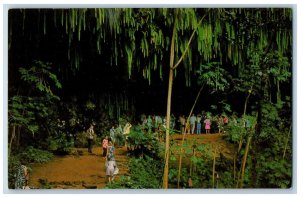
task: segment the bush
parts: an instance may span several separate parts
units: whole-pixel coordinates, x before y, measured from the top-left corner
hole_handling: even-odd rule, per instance
[[[74,140],[74,145],[75,147],[80,148],[87,147],[87,133],[85,132],[81,132],[77,134],[76,137],[75,142]]]
[[[144,132],[142,131],[140,126],[134,126],[131,130],[131,131],[128,137],[128,141],[127,142],[132,151],[138,156],[142,155],[146,155],[154,157],[158,157],[157,156],[159,152],[159,144],[157,136],[155,133],[148,132]]]
[[[19,159],[18,158],[18,157],[13,156],[8,159],[8,185],[9,189],[13,189],[14,187],[16,176],[17,171],[18,167],[22,166],[21,165],[21,163]]]
[[[53,154],[48,151],[46,151],[34,148],[32,146],[28,146],[24,151],[19,154],[18,158],[27,163],[45,163],[49,161],[53,158]]]
[[[67,137],[63,132],[55,137],[50,136],[47,140],[48,150],[55,152],[61,153],[65,153],[68,154],[73,146],[74,146],[74,141],[73,137]]]
[[[145,157],[145,159],[141,158],[137,159],[133,159],[131,160],[129,165],[130,171],[130,176],[125,176],[120,178],[120,180],[108,185],[107,187],[110,188],[117,189],[115,188],[144,189],[152,189],[161,188],[161,181],[163,173],[163,165],[162,161],[156,160],[153,159],[149,157]]]

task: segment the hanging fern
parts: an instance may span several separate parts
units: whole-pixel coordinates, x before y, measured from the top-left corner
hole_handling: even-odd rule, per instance
[[[231,9],[227,8],[178,8],[174,9],[166,8],[109,8],[73,9],[47,9],[33,10],[34,15],[28,15],[26,9],[19,9],[19,15],[24,34],[32,29],[26,27],[33,22],[40,24],[36,28],[46,36],[51,28],[63,29],[62,37],[67,38],[68,48],[66,59],[70,61],[71,70],[78,71],[81,64],[82,55],[78,44],[82,42],[82,34],[89,31],[95,38],[94,47],[96,52],[101,55],[105,46],[110,45],[112,50],[111,57],[106,58],[110,61],[110,66],[120,64],[123,56],[127,57],[127,67],[128,75],[130,79],[134,66],[150,83],[152,75],[158,75],[163,80],[165,63],[168,59],[171,41],[170,31],[177,16],[175,44],[175,56],[177,61],[183,53],[192,32],[196,29],[196,33],[183,60],[185,67],[186,84],[190,86],[190,75],[194,69],[192,65],[197,65],[214,60],[227,60],[227,63],[234,65],[239,68],[243,67],[255,49],[262,50],[269,48],[273,50],[278,50],[280,54],[289,54],[292,46],[292,33],[291,29],[292,9],[288,8],[264,8],[260,9],[240,8]],[[9,24],[9,47],[12,42],[14,27]],[[135,49],[140,49],[141,55],[139,53],[135,53]],[[200,24],[199,22],[205,14],[207,15]]]

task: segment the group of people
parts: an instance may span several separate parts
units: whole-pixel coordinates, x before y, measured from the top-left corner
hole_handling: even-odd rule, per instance
[[[205,130],[205,134],[207,134],[211,133],[212,125],[216,121],[217,126],[218,130],[218,133],[225,133],[224,129],[228,123],[229,119],[226,115],[217,115],[217,117],[212,118],[212,116],[208,114],[204,116],[205,115],[198,114],[196,117],[193,113],[189,118],[187,118],[183,115],[179,116],[180,130],[183,135],[183,133],[192,134],[201,134],[202,131]]]
[[[213,117],[208,112],[206,115],[204,113],[196,115],[192,114],[189,118],[184,115],[180,115],[177,120],[173,113],[170,120],[170,131],[179,131],[182,135],[183,133],[190,134],[200,134],[204,132],[207,134],[211,133],[212,128],[215,123],[218,129],[217,131],[220,133],[225,133],[225,128],[228,123],[229,119],[225,114],[221,115],[217,115],[217,117]],[[150,131],[155,132],[163,131],[166,127],[166,118],[158,115],[149,115],[141,114],[141,122],[142,130],[150,132]],[[215,130],[213,127],[213,133]]]
[[[106,176],[108,184],[109,183],[111,183],[114,179],[115,175],[118,174],[119,169],[118,168],[116,163],[115,154],[114,155],[115,148],[113,144],[114,140],[114,136],[108,137],[109,136],[105,136],[105,137],[102,141],[102,147],[103,151],[102,156],[105,160]],[[87,132],[88,152],[92,154],[92,142],[94,139],[95,134],[94,131],[94,126],[95,125],[91,124],[87,131]]]
[[[120,123],[116,129],[114,124],[113,126],[112,126],[109,132],[110,137],[113,142],[118,146],[121,146],[125,145],[126,147],[127,138],[128,140],[128,135],[130,134],[130,130],[132,126],[131,123],[127,122],[124,127],[123,129]]]
[[[115,149],[112,139],[107,136],[103,139],[102,143],[102,147],[103,151],[102,155],[105,160],[106,175],[108,183],[111,183],[114,179],[115,175],[118,174],[119,169],[118,169],[115,157],[115,152],[114,154]]]

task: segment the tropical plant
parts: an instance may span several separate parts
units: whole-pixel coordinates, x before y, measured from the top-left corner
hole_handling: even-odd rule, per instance
[[[164,171],[163,188],[168,188],[169,152],[170,138],[169,140],[171,106],[173,81],[178,73],[184,73],[186,86],[190,86],[193,73],[204,65],[213,71],[219,68],[234,74],[233,83],[240,84],[238,87],[245,98],[245,107],[250,102],[254,104],[252,96],[261,97],[256,101],[260,107],[265,95],[272,100],[272,90],[277,86],[276,97],[281,99],[282,91],[280,87],[287,81],[289,69],[288,64],[291,60],[283,57],[291,57],[292,33],[292,8],[243,8],[225,9],[219,8],[209,9],[177,8],[173,9],[163,8],[143,8],[139,9],[123,8],[108,9],[96,8],[93,9],[54,9],[36,10],[28,12],[26,9],[10,10],[9,17],[13,21],[9,25],[9,46],[16,46],[19,39],[30,38],[32,33],[42,32],[45,38],[49,38],[53,34],[51,30],[55,28],[60,39],[59,46],[67,52],[58,62],[62,63],[57,70],[67,75],[74,74],[85,65],[104,64],[104,66],[98,67],[100,72],[106,71],[110,68],[116,68],[120,65],[125,65],[124,72],[119,77],[127,79],[118,88],[120,93],[127,86],[130,79],[134,80],[139,76],[143,76],[151,84],[155,75],[162,79],[169,74],[166,120],[165,166]],[[110,97],[114,91],[108,90],[108,96],[95,106],[105,106],[107,110],[113,114],[120,115],[124,112],[128,111],[134,102],[128,96],[128,90],[115,100]],[[40,55],[41,38],[36,40],[33,47],[32,56]],[[216,75],[212,75],[217,89],[222,91],[221,80]],[[261,128],[261,113],[258,113],[258,132]],[[95,63],[89,59],[92,53],[99,61]],[[87,40],[91,41],[87,51],[83,50]],[[282,59],[276,62],[268,61],[274,56]],[[278,51],[277,55],[265,56],[271,51]],[[101,87],[106,90],[112,87],[104,83]],[[270,68],[273,63],[277,64],[275,71]],[[22,37],[18,33],[21,28],[24,32]],[[270,84],[272,77],[276,77],[275,82]],[[55,52],[50,58],[55,59]],[[48,58],[52,54],[46,53]],[[32,24],[41,24],[33,27]],[[123,64],[124,58],[127,64]],[[13,51],[12,47],[8,49]]]
[[[51,67],[49,63],[44,63],[40,61],[35,61],[30,69],[26,69],[22,67],[19,70],[21,75],[21,79],[28,84],[30,88],[25,90],[29,91],[23,95],[18,95],[12,96],[9,100],[9,125],[10,131],[9,153],[11,153],[13,141],[17,135],[19,140],[21,130],[25,130],[30,132],[33,136],[40,131],[44,131],[48,130],[47,125],[49,126],[53,118],[47,119],[53,114],[55,118],[55,109],[50,107],[60,98],[54,94],[52,90],[55,88],[61,88],[61,85],[57,78],[55,74],[50,71]]]
[[[134,158],[130,160],[129,168],[130,170],[130,176],[124,176],[120,178],[120,180],[112,183],[107,186],[109,188],[116,188],[121,189],[119,188],[134,189],[156,189],[161,188],[161,184],[162,172],[163,163],[162,160],[159,160],[151,158],[147,156],[144,158]]]

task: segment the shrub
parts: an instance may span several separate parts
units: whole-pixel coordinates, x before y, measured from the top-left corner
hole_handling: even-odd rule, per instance
[[[18,157],[13,156],[8,159],[8,185],[9,189],[13,189],[14,187],[16,176],[17,171],[18,167],[22,166],[21,165],[21,163],[19,159],[18,158]]]
[[[163,163],[159,160],[155,160],[149,157],[145,157],[143,160],[143,158],[133,159],[131,160],[129,165],[130,171],[130,176],[124,176],[120,178],[120,180],[108,185],[107,187],[110,188],[119,188],[140,189],[150,189],[161,188],[161,182],[163,171],[162,173],[163,167]]]
[[[49,161],[53,158],[53,154],[48,151],[46,151],[34,148],[32,146],[28,146],[24,151],[20,153],[18,157],[23,161],[27,163],[45,163]]]
[[[48,149],[51,151],[62,153],[66,153],[66,154],[70,152],[72,146],[73,148],[74,144],[74,139],[71,137],[67,137],[63,132],[55,137],[50,136],[47,140]]]

